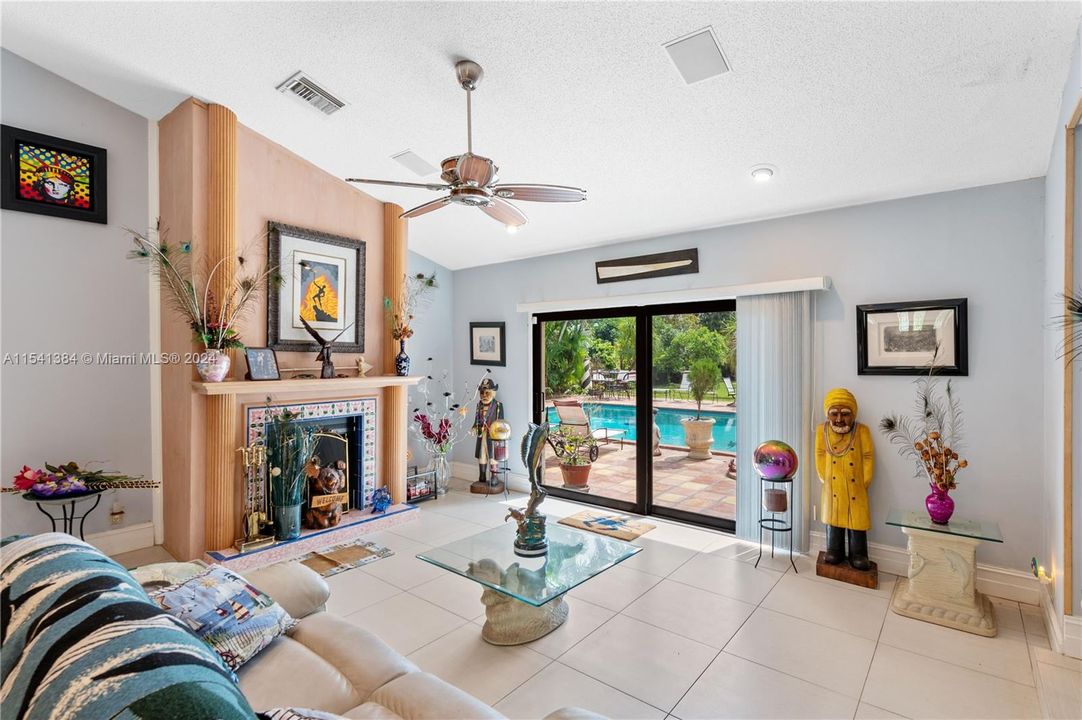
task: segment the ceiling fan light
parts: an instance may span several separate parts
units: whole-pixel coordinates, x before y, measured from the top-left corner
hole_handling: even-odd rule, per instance
[[[520,226],[509,224],[505,227],[507,233],[512,235],[517,233]]]

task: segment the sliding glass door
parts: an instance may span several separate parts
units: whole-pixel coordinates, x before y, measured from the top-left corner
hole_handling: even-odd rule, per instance
[[[534,316],[534,422],[549,422],[554,445],[546,455],[545,485],[555,495],[625,511],[663,516],[729,530],[735,527],[736,428],[735,305],[732,301],[556,313]]]

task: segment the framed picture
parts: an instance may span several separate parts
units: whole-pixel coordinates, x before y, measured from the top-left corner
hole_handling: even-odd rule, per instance
[[[506,366],[505,337],[505,322],[470,322],[470,362],[474,365]]]
[[[268,225],[268,261],[278,265],[282,282],[276,287],[268,287],[268,346],[276,351],[303,351],[318,352],[320,348],[301,322],[301,317],[326,340],[338,337],[333,348],[334,352],[359,353],[364,350],[365,245],[363,241],[295,227],[271,221]]]
[[[3,166],[0,175],[0,208],[98,223],[107,223],[107,156],[106,149],[3,125],[0,129],[0,142],[3,154]]]
[[[245,379],[250,380],[279,380],[280,376],[275,351],[271,348],[253,348],[249,347],[244,349],[248,370]]]
[[[699,272],[699,265],[697,248],[594,262],[597,284],[661,277],[684,274],[694,274]]]
[[[968,375],[967,298],[942,300],[862,305],[857,307],[858,375],[921,375],[927,373],[934,364],[936,374],[961,376]]]

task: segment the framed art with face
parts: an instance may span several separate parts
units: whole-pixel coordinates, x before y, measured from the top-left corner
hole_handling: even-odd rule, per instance
[[[865,375],[923,375],[933,369],[939,375],[968,375],[968,337],[967,299],[957,299],[863,305],[857,306],[858,374]]]
[[[98,223],[107,223],[107,151],[101,148],[4,125],[0,129],[0,143],[3,149],[3,165],[0,180],[0,206],[6,209]]]
[[[319,347],[305,328],[302,319],[327,340],[338,337],[333,348],[335,352],[364,352],[365,245],[363,241],[272,222],[268,223],[268,262],[278,264],[281,284],[268,286],[268,346],[277,351],[318,351]]]

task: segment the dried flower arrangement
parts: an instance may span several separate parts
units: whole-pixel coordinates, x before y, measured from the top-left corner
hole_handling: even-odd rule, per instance
[[[390,297],[384,298],[384,305],[391,327],[392,338],[399,341],[407,339],[413,336],[414,332],[411,325],[416,313],[430,301],[429,293],[438,287],[435,273],[428,275],[418,273],[412,276],[404,275],[402,282],[398,290],[401,313],[394,312],[394,303]]]
[[[236,324],[251,307],[266,285],[280,283],[281,279],[275,267],[252,268],[243,254],[230,258],[223,258],[205,271],[197,271],[193,263],[191,243],[169,243],[167,233],[156,228],[153,234],[158,236],[157,240],[129,228],[125,228],[136,246],[127,257],[148,263],[162,285],[169,290],[168,295],[176,311],[183,316],[195,335],[195,339],[207,350],[218,350],[244,347],[237,333]],[[211,289],[215,275],[225,271],[228,263],[235,263],[235,279],[226,298],[215,298]]]
[[[962,441],[963,420],[961,411],[950,380],[946,384],[944,393],[940,393],[933,369],[925,376],[917,380],[917,415],[911,418],[895,414],[885,416],[880,423],[880,429],[892,444],[898,445],[900,455],[916,460],[917,477],[926,476],[932,489],[944,492],[957,488],[956,473],[968,466],[968,462],[958,454]]]
[[[131,476],[104,470],[90,470],[80,467],[74,460],[60,465],[45,464],[45,469],[33,469],[25,465],[14,478],[12,488],[3,488],[2,492],[27,492],[40,497],[61,497],[111,489],[151,489],[159,487],[160,483],[156,481],[143,480],[141,476]]]

